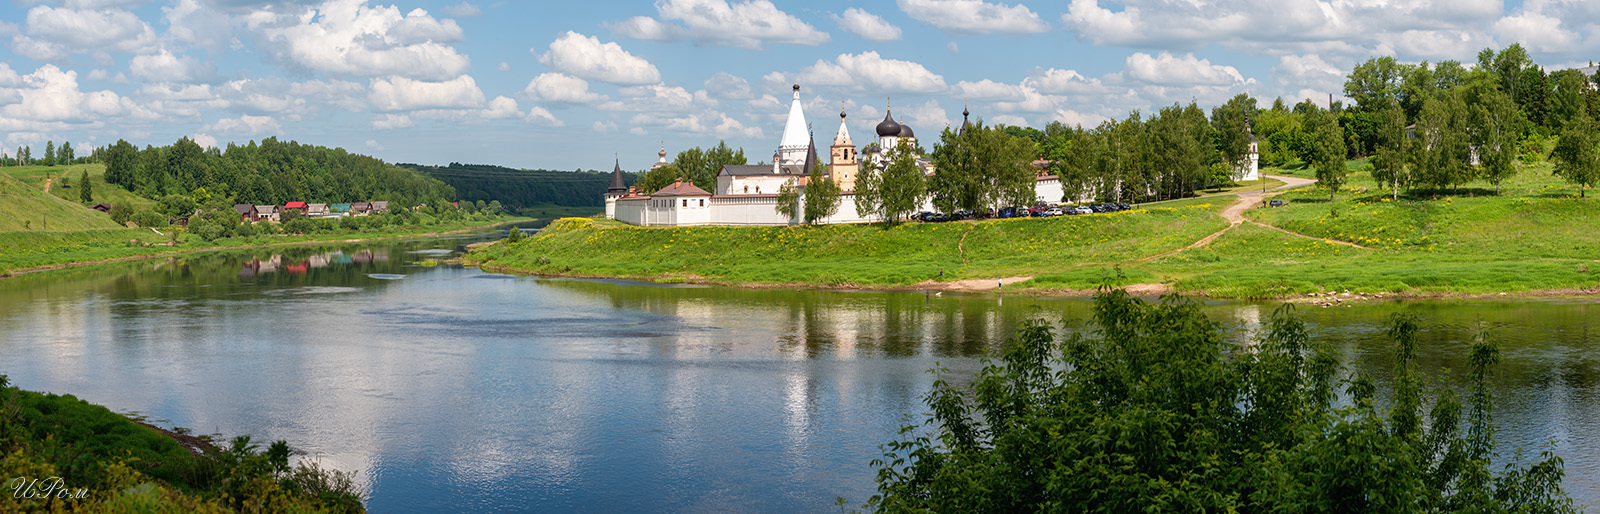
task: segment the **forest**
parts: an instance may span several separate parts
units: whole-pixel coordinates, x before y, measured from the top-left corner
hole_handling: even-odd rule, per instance
[[[455,189],[441,181],[369,156],[350,153],[340,148],[331,148],[269,138],[244,145],[229,144],[223,149],[207,149],[185,137],[166,147],[147,146],[142,150],[123,140],[98,150],[95,154],[105,165],[105,180],[147,198],[161,199],[168,195],[192,196],[195,202],[204,204],[226,199],[227,203],[280,204],[291,201],[330,203],[385,200],[401,205],[436,204],[456,200]]]
[[[603,197],[610,184],[610,172],[580,171],[525,170],[493,165],[452,163],[446,166],[437,166],[403,163],[397,165],[414,170],[452,186],[463,201],[497,201],[511,209],[547,205],[570,207],[602,207]],[[624,172],[625,184],[633,184],[637,176]]]

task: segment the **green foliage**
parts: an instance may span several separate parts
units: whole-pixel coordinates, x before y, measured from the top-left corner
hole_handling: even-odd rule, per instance
[[[887,150],[887,163],[862,163],[856,184],[856,206],[859,213],[870,213],[878,215],[891,222],[899,221],[914,212],[928,193],[921,167],[917,165],[915,151],[908,141],[903,141],[897,148]]]
[[[188,195],[175,194],[162,197],[155,207],[155,210],[172,218],[189,217],[198,207],[195,198]]]
[[[948,128],[944,129],[934,151],[933,162],[937,172],[927,179],[927,186],[935,207],[945,212],[952,212],[963,209],[978,210],[1031,205],[1035,200],[1035,173],[1032,164],[1036,157],[1033,139],[1007,133],[1008,127],[988,127],[980,120],[961,132]]]
[[[53,141],[47,141],[44,159],[40,162],[45,166],[54,166],[57,164],[56,153]]]
[[[106,409],[72,397],[23,391],[9,386],[0,375],[0,465],[0,473],[7,477],[58,477],[70,488],[83,488],[86,497],[49,501],[8,494],[0,496],[0,511],[105,512],[285,512],[364,513],[363,497],[347,473],[287,464],[291,449],[279,440],[263,451],[246,436],[239,436],[227,447],[204,446],[200,453],[193,453],[175,440]]]
[[[120,199],[112,203],[109,212],[112,221],[120,225],[125,225],[133,215],[134,211],[130,202],[124,199]]]
[[[634,184],[642,193],[647,195],[655,193],[661,189],[671,185],[676,181],[684,178],[682,171],[672,164],[668,164],[649,170]]]
[[[168,225],[166,216],[150,209],[142,209],[136,211],[129,219],[139,226],[148,228],[153,227],[157,228],[164,227]]]
[[[691,182],[705,191],[713,191],[716,185],[717,175],[725,165],[741,165],[748,164],[743,149],[734,149],[728,146],[725,141],[719,141],[718,145],[707,149],[696,147],[679,152],[675,157],[672,163],[687,182]]]
[[[1347,170],[1345,163],[1346,151],[1344,133],[1338,123],[1337,118],[1332,112],[1323,112],[1315,116],[1314,151],[1309,162],[1316,170],[1318,185],[1329,189],[1330,199],[1335,191],[1344,183]]]
[[[817,163],[813,168],[808,178],[807,184],[803,195],[805,204],[804,211],[804,221],[808,224],[814,224],[836,213],[842,199],[842,189],[830,176],[827,165]]]
[[[1471,170],[1469,166],[1472,150],[1468,130],[1469,115],[1461,94],[1454,92],[1435,99],[1431,98],[1425,103],[1415,126],[1415,142],[1411,145],[1417,183],[1436,189],[1458,186],[1471,179]]]
[[[1590,116],[1580,116],[1564,130],[1551,155],[1555,165],[1553,173],[1580,187],[1580,197],[1586,196],[1586,190],[1600,180],[1600,142],[1596,135],[1596,124]]]
[[[610,184],[610,173],[594,171],[560,171],[536,169],[532,170],[516,169],[492,165],[451,163],[447,166],[430,166],[415,164],[397,164],[399,166],[416,170],[453,187],[461,200],[496,202],[515,209],[545,205],[568,207],[604,207],[603,196]],[[624,172],[624,185],[633,185],[639,174]]]
[[[1491,90],[1483,95],[1479,103],[1472,108],[1474,150],[1483,164],[1481,176],[1495,185],[1496,194],[1500,194],[1501,183],[1512,177],[1518,170],[1516,161],[1518,152],[1517,143],[1524,120],[1509,96],[1497,91]],[[1584,116],[1583,110],[1579,105],[1578,116]]]
[[[349,153],[343,150],[281,141],[271,138],[241,146],[230,143],[223,151],[207,151],[185,136],[167,147],[148,147],[142,151],[122,140],[102,151],[106,165],[105,180],[146,198],[158,199],[171,194],[189,194],[200,189],[244,203],[281,205],[290,201],[316,201],[330,203],[377,200],[388,200],[400,205],[448,202],[455,199],[455,190],[444,183],[411,170],[397,167],[371,157]]]
[[[866,507],[884,512],[1129,512],[1133,511],[1356,512],[1387,511],[1576,512],[1559,485],[1564,470],[1557,456],[1495,476],[1490,395],[1484,383],[1499,350],[1492,343],[1477,342],[1470,359],[1473,385],[1468,421],[1461,420],[1462,406],[1449,389],[1441,389],[1427,408],[1426,379],[1416,369],[1416,319],[1398,318],[1389,333],[1397,343],[1394,400],[1386,410],[1375,401],[1374,386],[1360,376],[1342,384],[1352,403],[1335,404],[1341,360],[1327,345],[1316,343],[1288,306],[1276,311],[1260,344],[1239,347],[1225,341],[1219,324],[1203,316],[1196,303],[1171,296],[1151,305],[1114,290],[1096,297],[1092,334],[1075,333],[1058,340],[1044,322],[1026,323],[965,389],[939,377],[925,400],[931,412],[926,424],[902,427],[903,439],[886,443],[884,458],[875,461],[880,492]]]
[[[78,183],[79,185],[79,200],[83,203],[88,204],[93,203],[92,188],[92,184],[90,181],[86,170],[80,172]]]
[[[1408,137],[1406,133],[1404,113],[1398,101],[1391,100],[1387,106],[1375,113],[1377,124],[1374,132],[1377,154],[1373,160],[1372,178],[1379,183],[1389,185],[1393,199],[1397,199],[1401,186],[1409,186],[1410,180],[1407,171],[1406,161]]]
[[[523,241],[523,235],[519,227],[514,227],[509,230],[506,242],[514,244]]]

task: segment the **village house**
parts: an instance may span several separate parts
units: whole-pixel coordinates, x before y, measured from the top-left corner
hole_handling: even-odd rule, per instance
[[[328,204],[322,203],[312,203],[307,204],[306,215],[309,217],[326,217],[329,213]]]
[[[255,205],[251,217],[251,221],[278,221],[280,213],[278,206],[274,205]]]
[[[240,216],[240,222],[249,222],[254,221],[253,214],[255,210],[255,205],[251,204],[235,204],[233,208]]]
[[[287,203],[281,208],[280,213],[290,211],[292,210],[297,211],[302,215],[306,214],[307,207],[307,203],[303,201],[292,201]]]

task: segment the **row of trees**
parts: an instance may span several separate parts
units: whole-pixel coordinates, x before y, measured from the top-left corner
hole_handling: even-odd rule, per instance
[[[80,157],[76,155],[76,151],[69,142],[64,142],[58,149],[52,141],[47,141],[44,156],[40,159],[35,159],[32,154],[31,146],[19,146],[16,150],[14,155],[6,155],[0,151],[0,166],[17,166],[32,165],[49,166],[79,164],[96,162],[96,149],[91,149],[91,154]]]
[[[553,205],[574,207],[603,206],[602,196],[610,185],[610,173],[591,170],[558,171],[548,170],[524,170],[492,165],[453,163],[446,166],[431,166],[416,164],[397,164],[399,166],[416,170],[452,186],[462,201],[497,201],[513,209],[543,205]],[[631,182],[633,174],[627,174],[624,181]]]
[[[680,151],[669,164],[653,168],[645,172],[633,185],[647,194],[655,192],[681,178],[708,192],[715,190],[718,174],[725,165],[746,165],[748,161],[742,148],[733,148],[728,146],[725,141],[720,141],[717,145],[707,149],[696,147]]]
[[[167,147],[147,147],[142,150],[122,140],[101,150],[101,158],[106,163],[105,180],[147,198],[160,199],[168,195],[189,195],[202,204],[214,198],[227,199],[235,203],[282,204],[289,201],[344,202],[387,200],[399,205],[442,204],[456,200],[455,190],[445,183],[412,170],[394,166],[372,157],[349,153],[342,149],[286,142],[271,138],[241,146],[230,143],[226,149],[205,149],[186,137]]]

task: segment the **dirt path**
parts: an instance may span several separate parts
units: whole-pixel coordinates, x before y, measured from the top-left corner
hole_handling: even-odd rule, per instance
[[[1238,196],[1238,201],[1219,214],[1229,222],[1229,226],[1205,237],[1188,246],[1136,260],[1134,263],[1144,263],[1179,253],[1183,251],[1202,247],[1208,245],[1226,232],[1247,221],[1243,214],[1266,199],[1291,189],[1315,183],[1315,180],[1288,176],[1271,176],[1263,174],[1262,177],[1283,181],[1284,185],[1265,191],[1257,191],[1233,193]],[[1290,232],[1280,228],[1257,223],[1260,225],[1303,237],[1314,239],[1321,239]]]
[[[49,194],[51,189],[54,178],[47,177],[44,184],[43,191],[44,193]]]

